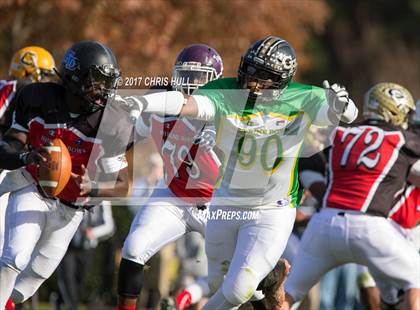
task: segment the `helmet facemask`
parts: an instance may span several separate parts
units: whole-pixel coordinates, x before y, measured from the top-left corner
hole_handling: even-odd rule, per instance
[[[218,76],[216,69],[210,66],[203,66],[199,63],[194,62],[190,62],[179,65],[175,65],[173,69],[173,84],[175,89],[184,93],[188,95],[192,94],[194,90],[206,84],[211,81],[220,77],[220,73]]]
[[[116,68],[110,64],[106,64],[101,66],[92,66],[88,71],[84,79],[81,84],[81,88],[80,93],[85,100],[89,103],[87,111],[91,113],[104,108],[108,100],[112,98],[115,94],[117,87],[117,80],[120,75],[120,71]]]
[[[260,101],[268,102],[279,97],[282,92],[287,86],[293,76],[288,76],[288,71],[280,72],[276,72],[270,69],[251,63],[242,57],[238,72],[238,84],[244,89],[249,89],[251,97],[255,97]]]

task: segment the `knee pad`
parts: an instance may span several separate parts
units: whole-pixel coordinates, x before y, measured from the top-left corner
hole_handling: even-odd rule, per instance
[[[239,270],[235,275],[229,276],[225,279],[222,289],[224,295],[227,301],[234,305],[240,305],[248,301],[254,294],[259,283],[258,279],[255,272],[251,268],[247,267]]]
[[[137,298],[140,294],[143,282],[143,271],[144,265],[136,263],[132,261],[123,258],[121,261],[118,276],[118,295],[129,298]]]

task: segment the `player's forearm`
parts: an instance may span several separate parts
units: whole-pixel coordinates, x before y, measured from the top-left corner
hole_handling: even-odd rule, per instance
[[[124,168],[116,173],[119,175],[115,175],[114,173],[104,175],[101,182],[94,182],[90,192],[89,196],[96,197],[125,197],[128,195],[129,187],[129,174],[127,168]]]
[[[96,184],[94,189],[92,189],[91,194],[90,196],[97,197],[126,197],[128,194],[129,187],[128,183],[121,181],[117,180],[114,184],[114,182],[99,182]]]
[[[160,92],[148,94],[141,96],[133,96],[125,97],[124,99],[129,102],[133,104],[133,107],[136,107],[140,113],[148,113],[164,115],[179,115],[183,107],[186,102],[186,99],[182,93],[177,91],[170,91],[166,92]]]
[[[193,96],[185,97],[181,92],[173,91],[162,92],[144,95],[145,96],[137,96],[127,97],[126,100],[131,100],[137,106],[139,111],[143,113],[148,113],[164,115],[177,115],[201,119],[202,120],[209,121],[213,119],[215,114],[214,104],[205,96]]]
[[[23,145],[18,141],[0,141],[0,169],[14,170],[24,166],[24,164],[19,156],[23,153]]]

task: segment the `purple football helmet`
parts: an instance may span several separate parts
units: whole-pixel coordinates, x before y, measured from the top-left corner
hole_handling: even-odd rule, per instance
[[[189,95],[197,88],[204,85],[208,82],[221,77],[223,72],[223,65],[221,57],[216,50],[204,44],[193,44],[183,49],[177,57],[173,69],[173,84],[175,89],[183,92]]]

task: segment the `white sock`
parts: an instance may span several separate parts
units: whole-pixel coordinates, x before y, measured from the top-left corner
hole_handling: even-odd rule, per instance
[[[203,296],[207,296],[209,293],[209,289],[208,284],[206,278],[198,278],[197,281],[187,286],[186,289],[191,295],[191,303],[194,304],[198,302]]]
[[[15,270],[5,265],[0,265],[0,309],[4,309],[8,299],[9,299],[12,293],[15,283],[17,277],[19,273]]]

